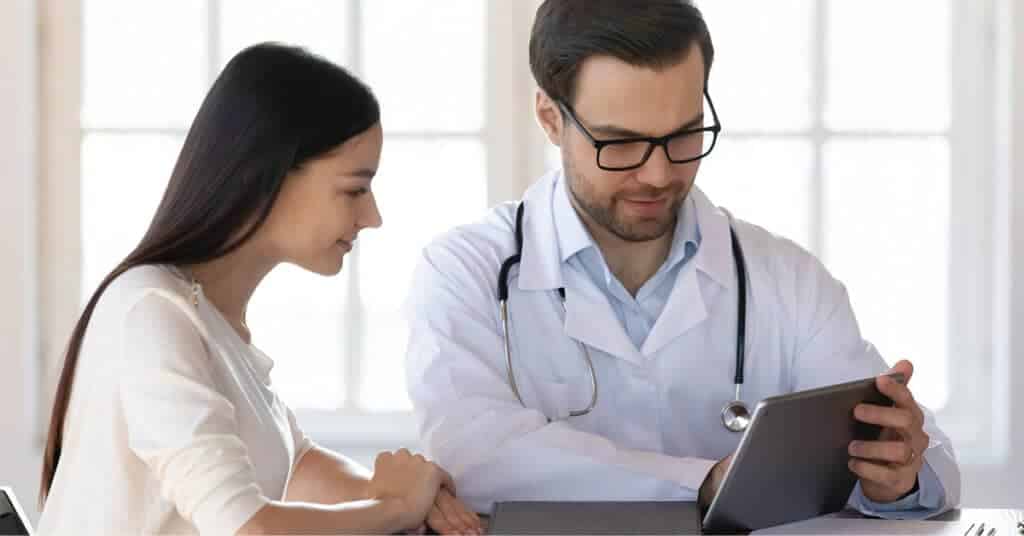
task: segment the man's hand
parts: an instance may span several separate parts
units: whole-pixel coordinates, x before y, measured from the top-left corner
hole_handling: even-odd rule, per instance
[[[702,508],[707,508],[717,492],[733,458],[733,454],[731,454],[713,466],[701,486],[698,495],[698,505]]]
[[[903,373],[906,382],[902,384],[882,375],[876,380],[879,391],[894,401],[894,407],[885,407],[869,404],[859,404],[853,412],[858,421],[882,426],[883,430],[878,441],[854,441],[849,446],[850,461],[849,467],[859,478],[865,498],[878,503],[887,503],[896,501],[911,493],[917,487],[917,478],[923,463],[923,454],[929,444],[929,438],[923,430],[924,416],[908,387],[913,371],[913,365],[904,359],[891,368],[890,373]]]

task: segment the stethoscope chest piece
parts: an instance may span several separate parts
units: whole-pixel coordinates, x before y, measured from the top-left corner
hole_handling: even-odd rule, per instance
[[[739,400],[735,400],[727,405],[722,409],[721,416],[722,422],[726,429],[732,432],[742,432],[746,430],[751,420],[751,416],[746,404]]]

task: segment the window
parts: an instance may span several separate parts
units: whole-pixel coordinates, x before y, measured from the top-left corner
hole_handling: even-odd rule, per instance
[[[385,226],[365,232],[339,277],[323,279],[286,266],[275,271],[254,297],[249,316],[256,343],[275,359],[274,380],[283,397],[320,428],[336,432],[339,411],[356,424],[352,436],[412,437],[403,373],[405,325],[398,313],[419,248],[438,232],[481,215],[488,204],[514,197],[538,174],[551,152],[532,119],[532,80],[526,66],[526,46],[535,2],[403,0],[400,4],[366,0],[183,0],[170,4],[140,4],[126,0],[84,0],[82,208],[83,291],[87,292],[137,241],[156,206],[189,123],[207,87],[232,54],[255,41],[276,40],[303,45],[351,69],[369,83],[381,99],[386,139],[379,178],[375,182]],[[953,0],[789,0],[781,2],[695,0],[706,15],[718,52],[710,86],[724,129],[714,154],[702,163],[699,184],[716,203],[809,249],[847,286],[864,333],[890,361],[910,357],[919,366],[913,384],[920,402],[934,409],[966,460],[983,460],[996,453],[998,422],[988,415],[995,396],[972,385],[992,385],[1001,347],[995,299],[1004,290],[998,281],[998,196],[993,162],[995,79],[992,0],[964,2]],[[108,200],[115,195],[134,200],[112,213]],[[401,418],[386,426],[373,415]]]
[[[404,388],[405,323],[399,312],[419,251],[431,238],[453,226],[481,217],[488,204],[509,193],[507,175],[495,191],[495,146],[514,149],[523,145],[517,137],[523,129],[509,128],[489,110],[487,61],[508,60],[494,52],[507,32],[493,30],[492,17],[509,17],[511,6],[475,0],[404,0],[399,4],[354,0],[253,1],[249,0],[190,0],[165,4],[139,3],[128,0],[83,0],[84,27],[81,200],[84,299],[93,291],[100,280],[139,240],[157,206],[190,123],[209,85],[233,54],[251,44],[271,40],[301,45],[350,69],[367,82],[380,98],[386,138],[380,172],[373,183],[385,224],[380,230],[365,230],[338,277],[322,278],[285,265],[274,271],[253,297],[248,317],[256,345],[275,358],[274,383],[284,399],[310,416],[325,412],[350,414],[367,429],[377,426],[365,418],[366,414],[405,412],[411,407]],[[525,41],[518,36],[513,60],[525,64]],[[113,196],[133,201],[110,211]],[[528,119],[530,100],[521,98],[521,114]],[[524,2],[514,13],[525,15],[531,7]]]
[[[992,251],[979,251],[973,243],[994,231],[984,195],[959,195],[964,187],[953,183],[954,169],[969,172],[971,176],[955,175],[991,196],[993,180],[990,169],[968,165],[993,157],[985,142],[993,126],[981,90],[990,86],[993,69],[984,35],[991,11],[990,2],[800,0],[733,3],[699,0],[717,48],[709,89],[717,106],[724,130],[714,154],[703,162],[698,182],[714,201],[741,217],[794,240],[816,254],[847,287],[863,332],[891,363],[906,357],[918,365],[912,383],[918,401],[934,410],[968,459],[992,453],[991,438],[971,443],[984,429],[969,412],[987,413],[991,397],[971,395],[968,381],[985,382],[991,376],[991,328],[985,338],[985,311],[992,308],[992,295],[963,283],[992,270]],[[970,79],[970,91],[955,82]]]

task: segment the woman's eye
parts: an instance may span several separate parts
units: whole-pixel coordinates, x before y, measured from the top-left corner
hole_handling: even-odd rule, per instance
[[[366,188],[357,188],[359,189],[349,190],[345,192],[348,196],[353,197],[359,197],[368,193],[370,189]]]

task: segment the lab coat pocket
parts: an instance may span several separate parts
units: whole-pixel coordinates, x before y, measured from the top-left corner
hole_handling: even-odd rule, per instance
[[[547,380],[537,381],[538,390],[535,393],[535,397],[540,406],[540,411],[550,420],[563,420],[569,417],[569,411],[570,386],[566,382]]]

